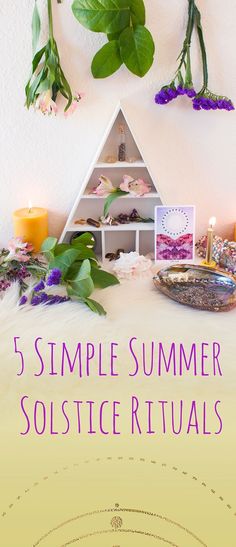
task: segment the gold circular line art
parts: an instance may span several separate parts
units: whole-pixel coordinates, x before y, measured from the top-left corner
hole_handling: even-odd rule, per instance
[[[91,537],[99,535],[112,534],[131,533],[137,535],[141,535],[145,536],[150,537],[157,540],[157,541],[161,541],[172,547],[182,547],[160,536],[147,532],[145,532],[141,530],[123,529],[118,529],[120,530],[107,530],[92,532],[88,534],[75,538],[64,544],[59,547],[67,547],[77,542],[88,538]]]
[[[52,534],[67,525],[78,520],[100,514],[118,513],[126,513],[139,514],[148,516],[156,518],[164,521],[180,529],[197,541],[201,546],[206,547],[208,546],[197,536],[187,528],[181,524],[165,516],[155,513],[149,511],[145,511],[140,509],[124,508],[116,504],[115,508],[100,509],[82,514],[76,516],[61,523],[57,526],[47,532],[33,544],[33,547],[36,547],[40,544]],[[123,530],[120,527],[119,529],[113,530],[119,532]]]
[[[101,463],[107,461],[131,461],[136,463],[159,464],[164,470],[165,468],[179,473],[185,477],[187,477],[196,482],[200,482],[201,486],[209,491],[207,492],[217,496],[220,501],[225,503],[226,508],[231,511],[233,507],[225,501],[223,497],[218,495],[215,489],[211,488],[203,481],[194,475],[192,475],[186,471],[179,469],[173,465],[169,465],[164,462],[159,462],[156,460],[148,460],[144,458],[140,457],[141,458],[117,456],[119,457],[96,458],[89,460],[85,460],[79,463],[74,463],[72,467],[79,467],[80,465],[87,464],[94,462]],[[23,494],[16,497],[15,502],[13,502],[8,505],[9,510],[13,508],[16,502],[19,502],[22,498],[36,487],[40,486],[44,482],[56,475],[58,475],[62,472],[69,470],[69,465],[60,469],[60,471],[56,470],[52,472],[50,476],[45,476],[41,479],[36,482],[30,487],[24,490]],[[1,516],[2,518],[7,516],[8,512],[6,509]],[[236,512],[234,512],[232,516],[236,517]]]

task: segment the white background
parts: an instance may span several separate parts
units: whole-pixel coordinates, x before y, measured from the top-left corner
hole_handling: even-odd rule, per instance
[[[55,35],[58,42],[63,68],[74,90],[84,91],[86,96],[75,114],[66,121],[62,114],[55,118],[47,118],[38,113],[28,112],[24,106],[24,87],[30,70],[31,54],[31,19],[34,0],[1,0],[0,11],[0,184],[0,245],[5,245],[12,233],[11,211],[27,204],[30,198],[34,205],[48,207],[50,215],[50,233],[58,235],[61,230],[117,103],[121,99],[141,144],[143,154],[156,178],[161,195],[165,204],[195,204],[197,209],[197,236],[205,230],[210,216],[216,216],[218,233],[232,237],[233,224],[236,219],[236,133],[235,112],[193,112],[190,100],[180,98],[167,106],[161,107],[154,104],[154,95],[162,85],[170,81],[175,70],[177,55],[181,48],[187,16],[187,0],[145,0],[147,15],[147,25],[155,38],[156,54],[154,65],[145,78],[140,79],[129,73],[124,67],[111,78],[103,80],[93,80],[90,71],[90,63],[94,54],[104,42],[104,37],[86,30],[75,20],[70,8],[72,0],[66,0],[60,5],[54,0]],[[236,23],[236,3],[232,0],[197,0],[202,11],[209,62],[210,87],[213,91],[227,95],[236,101],[236,52],[235,45]],[[201,87],[200,56],[195,40],[193,63],[196,87]],[[45,0],[38,0],[44,18],[46,4]]]

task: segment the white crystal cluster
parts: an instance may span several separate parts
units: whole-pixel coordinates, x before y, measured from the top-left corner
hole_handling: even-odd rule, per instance
[[[121,253],[120,258],[115,261],[114,267],[114,271],[117,276],[121,279],[138,279],[146,277],[151,274],[152,262],[151,260],[136,252],[132,252],[128,253]]]

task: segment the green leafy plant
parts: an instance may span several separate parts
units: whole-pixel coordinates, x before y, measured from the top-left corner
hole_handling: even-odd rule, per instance
[[[56,100],[59,93],[66,99],[65,113],[71,108],[73,112],[76,104],[81,98],[79,93],[74,98],[70,86],[61,67],[60,58],[56,41],[54,37],[53,28],[52,0],[47,0],[48,13],[49,33],[48,42],[41,49],[37,51],[41,28],[41,22],[37,4],[37,0],[35,0],[32,22],[32,42],[33,54],[32,69],[30,77],[25,89],[26,99],[26,105],[28,109],[33,105],[37,109],[38,109],[44,114],[57,114],[57,108]]]
[[[56,238],[49,237],[44,241],[41,251],[44,255],[48,263],[48,270],[60,270],[61,274],[61,282],[66,288],[67,294],[70,298],[84,303],[94,312],[101,314],[107,313],[100,304],[90,298],[95,288],[106,288],[106,287],[119,284],[118,279],[113,275],[101,269],[93,249],[94,245],[94,239],[91,233],[85,233],[73,239],[72,244],[59,244]]]
[[[97,53],[92,62],[91,68],[94,78],[104,78],[111,75],[118,70],[123,62],[129,70],[137,76],[142,77],[146,74],[152,65],[154,57],[155,47],[152,36],[145,26],[145,8],[143,0],[74,0],[72,6],[72,11],[79,22],[86,28],[92,31],[107,34],[108,41]]]

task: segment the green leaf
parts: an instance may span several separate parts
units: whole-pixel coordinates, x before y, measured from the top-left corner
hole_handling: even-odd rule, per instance
[[[42,79],[37,89],[37,94],[39,94],[46,91],[50,89],[50,83],[46,77],[44,78],[46,79]]]
[[[97,261],[97,258],[93,250],[80,243],[76,243],[78,244],[70,247],[73,248],[77,249],[78,253],[78,260],[90,259],[96,261]]]
[[[69,281],[69,285],[72,289],[76,295],[81,297],[86,298],[91,295],[94,289],[94,286],[93,281],[90,275],[91,271],[91,268],[89,260],[84,260],[77,275],[74,279],[74,280]]]
[[[56,246],[54,250],[54,255],[57,256],[61,254],[70,249],[71,249],[71,245],[70,244],[63,243],[56,245]]]
[[[120,34],[120,32],[115,32],[117,33],[109,33],[107,36],[108,40],[110,41],[117,40],[119,38]]]
[[[36,53],[33,59],[32,64],[32,74],[34,73],[40,62],[45,52],[46,47],[44,46],[41,50]]]
[[[108,216],[107,215],[109,212],[110,207],[113,201],[115,201],[117,198],[122,196],[125,195],[127,196],[127,192],[125,192],[119,189],[117,189],[116,192],[111,193],[106,199],[104,205],[104,216]]]
[[[85,298],[89,297],[92,293],[94,289],[94,285],[92,280],[91,277],[89,277],[79,282],[75,281],[70,281],[70,286],[72,290],[73,291],[69,293],[72,295],[77,296],[84,298]]]
[[[32,23],[32,45],[33,53],[35,53],[37,46],[41,29],[41,23],[38,9],[37,4],[37,0],[35,0],[35,4],[33,12]]]
[[[103,32],[107,34],[121,31],[129,25],[130,21],[130,9],[128,4],[128,0],[74,0],[72,7],[72,11],[75,16],[83,26],[95,32]]]
[[[131,17],[133,26],[135,27],[138,25],[145,25],[145,6],[143,0],[129,0],[130,7],[131,11]]]
[[[106,315],[106,311],[104,309],[101,304],[94,300],[89,298],[84,298],[83,301],[92,311],[100,315]]]
[[[27,97],[26,104],[29,109],[29,106],[34,103],[36,92],[37,94],[37,89],[40,84],[41,80],[43,79],[44,73],[43,69],[42,69],[33,81],[33,83],[26,86],[26,93]]]
[[[95,287],[100,288],[104,288],[115,285],[119,284],[119,280],[113,275],[112,274],[97,268],[92,267],[91,272],[91,276],[93,280]]]
[[[80,269],[82,262],[83,261],[76,260],[71,266],[68,271],[66,275],[66,281],[70,282],[70,281],[75,279]]]
[[[56,77],[56,82],[59,88],[61,93],[66,97],[68,101],[66,106],[65,111],[66,112],[72,103],[73,99],[73,95],[69,84],[65,76],[63,71],[59,64],[59,74],[60,76],[59,81]]]
[[[84,232],[86,233],[83,233],[72,240],[71,245],[76,247],[79,243],[79,245],[84,244],[82,245],[94,247],[95,245],[95,239],[92,233],[88,232]]]
[[[93,59],[91,67],[92,73],[95,78],[105,78],[111,75],[119,69],[123,62],[120,55],[119,42],[114,40],[105,44],[96,54]]]
[[[75,249],[68,249],[63,253],[55,257],[54,257],[52,261],[50,261],[49,266],[50,269],[58,268],[61,270],[63,278],[65,277],[69,269],[78,257],[78,251]]]
[[[41,252],[51,251],[54,250],[57,244],[57,238],[53,237],[47,237],[49,238],[45,239],[41,247]]]
[[[152,36],[148,30],[142,25],[138,25],[135,29],[129,28],[125,29],[120,36],[120,46],[121,56],[125,64],[130,71],[140,77],[143,77],[148,71],[152,65],[154,57],[155,47]]]
[[[91,271],[91,267],[90,263],[88,259],[84,260],[81,266],[78,274],[76,278],[77,281],[80,281],[85,279],[89,276],[90,276]]]
[[[41,251],[45,256],[49,264],[54,258],[54,255],[57,244],[57,239],[53,237],[48,237],[43,243],[41,247]]]

